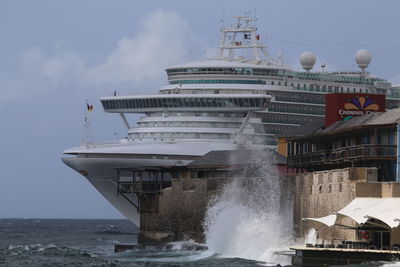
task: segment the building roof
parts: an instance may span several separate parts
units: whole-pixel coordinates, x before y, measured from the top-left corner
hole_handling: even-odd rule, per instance
[[[295,137],[300,136],[309,135],[317,131],[323,127],[325,118],[321,117],[320,118],[316,118],[312,121],[313,122],[307,123],[299,127],[292,128],[277,135],[277,137]]]
[[[306,132],[295,135],[293,133],[289,133],[286,135],[280,135],[283,137],[294,137],[294,139],[302,139],[305,137],[314,137],[326,135],[338,134],[343,132],[352,131],[357,129],[377,126],[392,125],[400,123],[400,108],[392,109],[380,114],[373,113],[362,116],[358,116],[346,121],[338,121],[327,127],[321,126],[317,129],[312,130],[312,127],[308,127],[309,132]]]
[[[267,156],[272,164],[279,165],[286,165],[286,158],[278,153],[274,150],[254,150],[240,149],[238,150],[212,151],[203,156],[196,159],[187,166],[189,167],[222,166],[237,166],[250,165],[255,164],[257,159],[262,159],[263,163]]]
[[[375,125],[392,124],[396,124],[400,122],[400,108],[396,108],[398,109],[392,109],[380,115],[375,117],[368,122],[369,125]]]

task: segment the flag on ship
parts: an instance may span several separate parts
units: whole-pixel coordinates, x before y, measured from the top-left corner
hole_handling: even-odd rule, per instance
[[[87,109],[88,111],[92,111],[93,109],[93,105],[91,105],[87,104]]]
[[[93,105],[89,104],[86,100],[87,110],[88,112],[89,110],[89,112],[93,110],[94,106],[93,108]]]

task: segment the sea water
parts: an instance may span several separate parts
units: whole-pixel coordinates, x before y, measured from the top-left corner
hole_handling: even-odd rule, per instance
[[[250,222],[252,226],[248,228],[240,223],[243,229],[238,228],[230,234],[235,234],[229,242],[233,243],[220,253],[213,251],[225,246],[223,241],[214,240],[210,247],[217,246],[206,250],[199,250],[187,249],[193,247],[190,241],[173,243],[172,249],[166,250],[139,249],[118,253],[113,253],[114,244],[129,244],[136,243],[137,237],[137,228],[127,220],[89,220],[55,219],[0,219],[0,266],[133,266],[277,266],[278,262],[284,260],[280,257],[275,256],[264,249],[274,248],[277,234],[258,230],[259,223],[256,218]],[[384,266],[384,263],[353,265],[354,266]],[[392,264],[386,266],[397,266],[394,262]],[[242,247],[237,243],[243,242]],[[270,238],[265,239],[269,234]],[[216,238],[224,238],[220,236]]]
[[[166,250],[139,249],[118,253],[113,252],[114,244],[136,244],[138,230],[133,224],[126,220],[88,220],[66,219],[0,219],[0,266],[260,266],[257,261],[233,257],[229,258],[222,257],[209,250],[199,250],[187,249],[194,247],[184,245],[188,242],[192,244],[192,241],[172,243],[172,249]]]
[[[174,242],[172,248],[166,251],[147,249],[138,249],[114,254],[113,249],[115,244],[135,243],[137,238],[136,233],[138,229],[127,220],[88,220],[54,219],[0,219],[0,266],[131,266],[259,266],[279,266],[270,260],[282,260],[281,258],[271,257],[264,253],[265,248],[274,247],[274,240],[270,238],[265,242],[254,234],[250,234],[253,228],[234,231],[237,237],[233,242],[240,240],[244,242],[243,246],[245,250],[241,251],[237,243],[222,254],[219,254],[212,250],[192,250],[192,244],[186,247],[187,242]],[[384,266],[383,262],[370,264],[352,265],[353,266]],[[253,238],[255,242],[244,240],[247,238]],[[258,225],[257,221],[252,223],[254,228]],[[393,263],[386,266],[397,266]],[[262,233],[263,238],[268,233]],[[261,232],[256,228],[257,233]],[[251,259],[254,255],[256,259]]]

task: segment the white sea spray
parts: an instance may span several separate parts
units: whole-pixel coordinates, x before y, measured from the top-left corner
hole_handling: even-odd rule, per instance
[[[310,228],[305,237],[305,243],[308,244],[316,244],[317,240],[317,233],[315,229],[316,228]]]
[[[287,192],[282,191],[282,182],[272,164],[273,160],[271,153],[258,151],[252,154],[252,161],[256,164],[245,171],[253,177],[239,177],[226,184],[222,191],[209,206],[204,224],[206,232],[206,243],[210,250],[224,257],[237,257],[266,262],[285,264],[289,263],[290,258],[280,256],[274,252],[286,249],[292,242],[292,232],[293,226],[291,205],[287,205],[289,201]]]

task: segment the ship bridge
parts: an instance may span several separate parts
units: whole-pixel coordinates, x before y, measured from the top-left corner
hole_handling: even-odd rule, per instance
[[[112,113],[142,113],[166,111],[183,111],[232,112],[243,112],[265,110],[271,97],[268,95],[252,94],[172,94],[161,94],[157,95],[125,96],[104,97],[100,99],[105,111]]]

